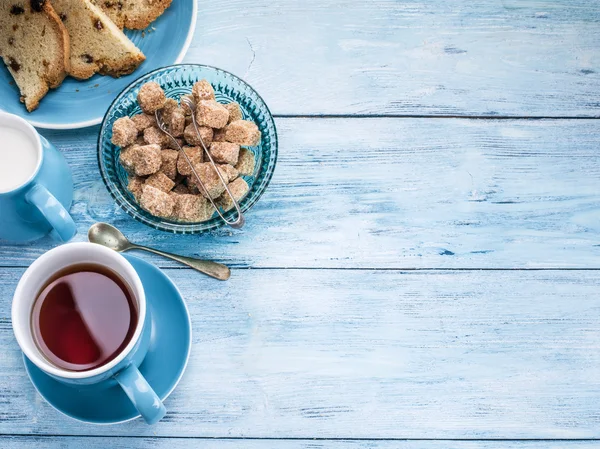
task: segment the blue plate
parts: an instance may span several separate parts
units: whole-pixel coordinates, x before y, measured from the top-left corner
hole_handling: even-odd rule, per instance
[[[62,129],[82,128],[100,123],[106,111],[114,99],[123,89],[140,76],[157,68],[179,62],[182,60],[191,42],[196,22],[197,8],[196,0],[175,0],[167,10],[144,31],[125,30],[126,35],[145,53],[146,59],[132,74],[118,78],[96,75],[86,81],[78,81],[68,76],[57,89],[52,90],[41,100],[40,105],[35,111],[28,113],[23,103],[19,101],[20,96],[19,91],[4,64],[0,60],[0,109],[24,118],[34,126],[43,128]]]
[[[182,376],[188,361],[191,347],[191,324],[186,305],[178,290],[168,277],[157,268],[147,262],[132,256],[125,256],[140,276],[152,315],[152,328],[150,349],[139,369],[160,398],[164,401],[175,388]],[[32,382],[40,395],[53,407],[60,412],[74,419],[95,424],[113,424],[131,420],[140,416],[121,388],[108,380],[98,385],[83,387],[69,386],[59,382],[47,375],[24,356],[25,367]]]

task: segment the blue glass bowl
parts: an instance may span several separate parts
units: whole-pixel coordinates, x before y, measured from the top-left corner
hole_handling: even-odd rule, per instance
[[[223,226],[224,222],[215,212],[212,218],[206,221],[197,223],[185,223],[154,216],[142,209],[127,188],[128,175],[119,162],[120,148],[111,143],[113,123],[119,118],[134,115],[141,112],[137,102],[137,95],[141,86],[146,82],[153,81],[161,85],[168,97],[178,99],[181,95],[190,93],[194,83],[203,79],[208,80],[214,88],[217,101],[225,103],[233,101],[239,102],[244,118],[256,123],[262,135],[260,145],[253,147],[246,147],[254,153],[256,162],[253,176],[242,176],[251,189],[240,203],[241,210],[245,213],[256,203],[270,182],[277,161],[278,140],[274,120],[264,100],[244,81],[230,73],[210,66],[191,64],[184,64],[165,67],[149,73],[131,84],[115,99],[104,117],[98,140],[98,161],[101,174],[110,194],[127,213],[137,220],[156,229],[175,233],[188,234],[206,232]],[[226,219],[233,219],[236,213],[234,209],[225,214]]]

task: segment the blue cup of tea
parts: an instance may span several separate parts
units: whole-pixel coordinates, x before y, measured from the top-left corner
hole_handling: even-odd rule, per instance
[[[20,117],[0,111],[0,187],[0,239],[16,242],[26,242],[38,239],[49,233],[59,241],[68,241],[76,234],[76,226],[68,211],[73,198],[73,183],[70,168],[61,153],[43,137],[38,134],[32,126]]]
[[[166,410],[161,400],[139,370],[150,346],[152,327],[151,313],[147,303],[143,285],[135,269],[121,254],[100,245],[86,242],[65,244],[48,251],[31,264],[20,279],[13,297],[11,317],[14,334],[21,349],[27,358],[45,373],[60,382],[80,388],[105,388],[118,383],[146,422],[151,425],[164,417]],[[98,296],[119,296],[115,290],[102,290],[104,284],[98,282],[98,277],[83,279],[80,284],[65,280],[62,287],[55,282],[65,279],[65,273],[103,274],[117,280],[128,305],[126,313],[113,302],[111,306],[93,308],[73,307],[74,302],[81,305],[75,297],[90,294]],[[58,292],[59,318],[63,323],[44,322],[40,319],[43,314],[52,313],[52,305],[44,295],[53,285],[64,290]],[[126,319],[127,332],[118,333],[114,321]],[[86,341],[93,343],[103,350],[91,356]],[[117,334],[123,336],[115,340]]]

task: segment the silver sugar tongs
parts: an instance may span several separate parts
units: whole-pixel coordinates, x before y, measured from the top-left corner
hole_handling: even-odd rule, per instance
[[[196,171],[192,162],[175,137],[168,131],[162,118],[162,111],[158,110],[155,113],[155,119],[160,130],[171,138],[189,165],[196,179],[198,184],[221,218],[225,223],[233,228],[242,228],[245,223],[245,219],[238,203],[233,196],[227,185],[227,183],[222,176],[211,155],[204,143],[199,131],[195,117],[195,113],[196,105],[187,97],[183,97],[181,101],[190,109],[193,125],[205,153],[208,157],[216,173],[223,184],[227,193],[232,200],[238,216],[235,221],[230,221],[226,219],[204,186],[200,177]]]

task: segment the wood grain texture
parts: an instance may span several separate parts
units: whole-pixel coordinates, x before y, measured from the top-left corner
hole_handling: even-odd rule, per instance
[[[457,268],[600,268],[600,122],[596,120],[521,120],[308,118],[284,116],[362,115],[373,116],[600,117],[599,3],[582,0],[345,1],[327,0],[204,0],[199,3],[198,29],[185,61],[218,66],[246,79],[264,98],[276,116],[281,142],[279,163],[269,190],[248,216],[248,227],[242,232],[223,230],[204,236],[175,236],[149,229],[128,217],[111,200],[98,174],[95,150],[98,127],[74,132],[44,132],[66,155],[74,173],[76,189],[72,213],[79,227],[78,242],[92,223],[105,220],[123,229],[133,241],[174,252],[217,260],[238,268],[228,283],[218,283],[152,255],[144,257],[165,268],[188,301],[194,330],[192,357],[181,383],[166,403],[169,414],[154,428],[137,421],[112,427],[84,425],[59,415],[36,394],[25,373],[10,324],[10,299],[24,267],[55,244],[47,238],[29,245],[0,244],[0,446],[7,449],[37,447],[227,448],[545,449],[598,447],[598,441],[572,441],[600,437],[600,303],[596,300],[600,271],[444,271]],[[447,439],[506,439],[510,441],[452,441]]]
[[[275,114],[368,114],[437,115],[600,116],[600,103],[597,99],[600,84],[599,33],[600,3],[587,0],[463,0],[445,1],[349,0],[341,3],[337,0],[204,0],[199,3],[198,28],[185,62],[203,63],[220,67],[246,79],[264,98]]]
[[[135,242],[182,254],[213,259],[238,267],[418,268],[423,267],[464,268],[600,267],[600,120],[492,120],[435,119],[277,119],[282,147],[275,175],[267,191],[247,217],[247,226],[243,231],[220,230],[212,235],[180,236],[153,230],[131,219],[112,201],[98,173],[94,141],[97,129],[69,133],[49,132],[43,133],[60,147],[74,171],[76,190],[72,213],[80,231],[75,240],[85,240],[88,227],[96,221],[106,221],[119,227]],[[25,246],[0,242],[0,266],[25,266],[55,244],[48,238]],[[170,262],[156,256],[152,260],[162,266],[175,266]]]
[[[9,317],[10,297],[23,268],[0,269],[0,434],[65,434],[209,437],[298,438],[510,438],[600,438],[598,411],[600,396],[600,304],[596,298],[600,271],[443,271],[404,272],[389,270],[237,270],[229,283],[216,282],[186,270],[165,270],[185,295],[191,312],[194,335],[191,359],[180,385],[166,402],[168,413],[163,422],[151,427],[139,422],[113,426],[94,426],[78,423],[57,413],[36,394],[23,369],[21,356],[12,334]]]
[[[275,439],[265,440],[237,439],[231,440],[221,439],[153,438],[91,437],[40,437],[34,436],[28,437],[18,436],[2,438],[3,449],[25,449],[51,446],[58,449],[71,449],[77,447],[85,447],[89,449],[126,448],[131,449],[196,449],[200,447],[204,449],[265,449],[269,448],[286,449],[440,449],[585,449],[597,447],[598,441],[442,441],[385,441],[369,440],[357,441],[347,440],[343,441],[319,440],[279,440]]]

